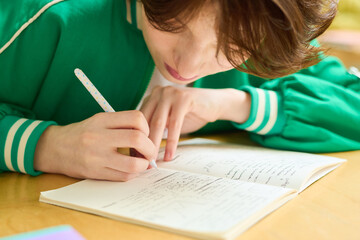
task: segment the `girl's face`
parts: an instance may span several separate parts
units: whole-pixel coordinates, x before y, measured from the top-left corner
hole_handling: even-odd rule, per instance
[[[226,71],[234,68],[229,62],[221,51],[216,55],[217,50],[216,21],[216,9],[214,5],[207,4],[201,11],[201,13],[185,25],[184,29],[177,33],[164,32],[156,29],[149,23],[144,10],[142,10],[142,25],[144,38],[156,65],[161,73],[168,80],[180,84],[188,84],[202,77],[220,72]]]

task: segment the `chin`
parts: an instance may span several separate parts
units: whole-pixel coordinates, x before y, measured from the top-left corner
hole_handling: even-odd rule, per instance
[[[195,81],[201,77],[199,77],[195,78],[197,79],[193,79],[186,81],[188,80],[179,80],[170,75],[167,70],[163,67],[159,67],[157,64],[156,67],[157,67],[161,74],[167,81],[178,84],[179,85],[186,85],[191,83]]]
[[[167,75],[165,76],[163,75],[166,80],[170,82],[175,83],[179,85],[186,85],[195,81],[197,80],[185,81],[178,80],[172,77]]]

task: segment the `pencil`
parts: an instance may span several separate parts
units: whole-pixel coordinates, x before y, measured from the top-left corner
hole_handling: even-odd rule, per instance
[[[76,76],[80,81],[83,85],[97,102],[102,108],[105,112],[115,112],[115,111],[102,95],[92,83],[88,77],[83,73],[83,71],[78,68],[77,67],[74,71],[74,72]],[[151,160],[149,164],[154,168],[158,169],[157,165],[155,161],[156,160]]]
[[[115,112],[115,111],[106,100],[102,95],[97,89],[83,72],[83,71],[77,68],[74,71],[74,72],[76,76],[88,91],[102,108],[105,112]]]

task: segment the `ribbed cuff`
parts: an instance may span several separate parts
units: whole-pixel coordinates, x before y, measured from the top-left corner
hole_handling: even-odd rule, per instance
[[[280,94],[276,93],[275,91],[267,90],[262,89],[249,86],[245,86],[238,90],[242,90],[248,92],[251,96],[251,108],[249,117],[247,121],[241,124],[233,122],[233,125],[237,128],[245,130],[256,133],[262,135],[269,135],[276,134],[281,132],[284,126],[285,122],[285,117],[284,113]]]
[[[0,121],[0,169],[7,171],[16,171],[35,176],[42,173],[38,171],[35,171],[33,166],[35,150],[38,141],[41,135],[46,128],[51,125],[56,125],[56,123],[51,121],[43,121],[21,118],[14,116],[7,116]]]

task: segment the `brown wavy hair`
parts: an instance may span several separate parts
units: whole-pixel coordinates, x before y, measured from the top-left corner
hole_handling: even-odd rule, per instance
[[[337,11],[337,0],[332,0],[141,0],[150,23],[158,30],[170,32],[176,32],[181,31],[188,21],[198,14],[206,3],[214,2],[219,8],[217,19],[216,30],[218,41],[217,52],[222,51],[230,63],[237,69],[244,72],[265,78],[275,78],[287,75],[316,64],[320,61],[320,53],[325,49],[310,45],[311,41],[323,33],[330,25]]]

